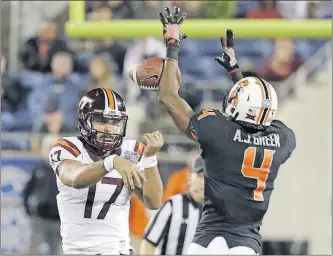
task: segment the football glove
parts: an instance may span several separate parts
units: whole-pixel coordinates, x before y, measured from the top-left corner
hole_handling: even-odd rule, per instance
[[[180,8],[174,6],[174,10],[173,15],[170,11],[168,7],[166,7],[165,10],[165,16],[161,13],[159,13],[161,22],[162,22],[163,27],[163,31],[164,41],[166,45],[171,44],[175,44],[179,45],[181,40],[185,39],[187,36],[184,34],[180,34],[179,28],[183,21],[186,17],[186,12],[181,15],[180,14]]]
[[[240,69],[237,63],[236,56],[235,58],[234,43],[235,37],[232,31],[233,30],[227,29],[226,34],[226,39],[222,37],[221,36],[220,40],[223,50],[223,52],[221,56],[213,58],[217,61],[217,62],[225,68],[229,74],[230,74]]]

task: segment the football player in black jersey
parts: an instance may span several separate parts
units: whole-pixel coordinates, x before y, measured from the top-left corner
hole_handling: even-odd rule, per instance
[[[274,187],[274,182],[280,166],[289,158],[296,146],[295,134],[282,122],[275,119],[278,105],[277,95],[273,87],[266,81],[257,77],[243,77],[239,69],[233,48],[234,44],[234,36],[231,30],[227,30],[227,38],[221,38],[223,51],[221,56],[214,59],[228,71],[232,78],[234,85],[223,100],[222,109],[204,109],[198,113],[194,112],[185,100],[180,97],[178,91],[181,85],[178,63],[178,54],[181,40],[187,36],[180,34],[180,25],[186,16],[181,14],[176,6],[172,14],[166,7],[166,15],[160,14],[167,51],[164,68],[159,87],[159,101],[169,114],[178,128],[188,137],[199,144],[204,165],[205,183],[205,199],[202,218],[197,228],[195,236],[187,253],[200,255],[209,254],[259,254],[261,246],[261,236],[259,232],[263,218],[268,208],[270,197]]]

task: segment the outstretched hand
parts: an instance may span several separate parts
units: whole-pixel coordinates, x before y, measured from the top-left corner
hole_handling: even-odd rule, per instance
[[[174,7],[174,10],[172,14],[167,6],[165,9],[165,16],[161,13],[159,13],[161,22],[163,26],[163,32],[164,40],[166,45],[174,43],[179,45],[180,41],[188,37],[184,34],[180,34],[179,28],[182,23],[186,17],[187,15],[186,13],[182,13],[182,15],[180,15],[180,8],[178,7]]]
[[[227,29],[226,34],[226,39],[223,37],[219,38],[222,46],[223,51],[222,55],[214,58],[217,62],[225,68],[230,74],[238,70],[239,68],[235,55],[234,44],[235,37],[232,31],[233,30]]]

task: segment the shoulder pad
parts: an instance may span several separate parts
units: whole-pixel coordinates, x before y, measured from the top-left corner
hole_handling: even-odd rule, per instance
[[[81,152],[77,146],[67,138],[61,138],[57,140],[52,144],[52,145],[51,149],[55,147],[60,147],[67,150],[70,153],[75,157],[78,157],[81,153]]]

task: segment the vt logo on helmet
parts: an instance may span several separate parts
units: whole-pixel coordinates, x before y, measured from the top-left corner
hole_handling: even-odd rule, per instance
[[[278,103],[277,95],[274,88],[265,80],[255,77],[246,77],[237,82],[225,96],[223,103],[222,110],[225,116],[230,117],[234,121],[239,123],[244,126],[246,126],[260,130],[262,130],[269,127],[277,111]]]
[[[82,98],[79,104],[77,114],[79,123],[78,127],[82,136],[86,142],[98,151],[102,152],[113,151],[117,150],[121,145],[126,133],[126,127],[128,118],[124,101],[119,94],[112,90],[107,88],[98,88],[88,91]]]

